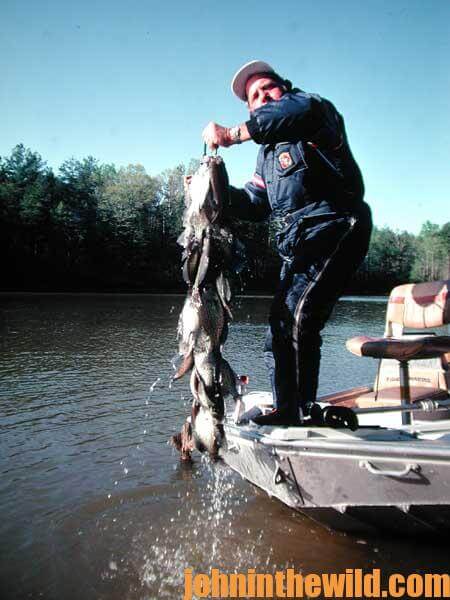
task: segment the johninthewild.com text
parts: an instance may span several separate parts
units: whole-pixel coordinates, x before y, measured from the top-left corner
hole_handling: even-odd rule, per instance
[[[405,575],[397,573],[384,577],[380,569],[367,570],[359,569],[348,569],[339,573],[296,573],[294,569],[288,569],[271,573],[257,573],[255,569],[250,569],[245,573],[228,573],[212,568],[209,574],[201,573],[194,574],[192,568],[186,568],[184,572],[184,600],[193,600],[193,598],[324,598],[450,598],[450,575],[426,573]]]

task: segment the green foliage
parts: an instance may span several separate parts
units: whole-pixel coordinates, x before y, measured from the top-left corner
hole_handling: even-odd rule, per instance
[[[401,232],[397,232],[385,227],[381,229],[374,227],[368,254],[366,261],[366,268],[369,277],[377,287],[390,289],[399,283],[409,281],[413,261],[415,254],[415,237],[411,234],[405,231]]]
[[[25,148],[23,144],[19,144],[13,150],[10,157],[4,157],[0,158],[0,166],[1,180],[10,182],[21,188],[25,188],[47,174],[49,171],[39,154]]]
[[[24,273],[29,270],[34,278],[39,276],[40,257],[49,253],[49,240],[54,228],[54,212],[56,201],[56,181],[52,172],[43,161],[39,154],[33,152],[20,144],[13,149],[10,157],[1,157],[0,162],[0,250],[6,261],[6,267],[4,275],[4,286],[21,287],[21,280]]]
[[[180,271],[180,249],[176,241],[181,231],[184,206],[184,176],[197,170],[199,161],[191,161],[188,167],[179,165],[154,177],[147,174],[142,165],[131,165],[117,169],[114,165],[103,165],[90,156],[81,160],[71,158],[63,163],[56,176],[38,154],[18,144],[9,157],[0,157],[0,249],[6,265],[2,279],[2,289],[99,290],[185,290]],[[450,277],[450,221],[441,227],[426,221],[418,236],[385,228],[374,230],[367,259],[354,280],[350,291],[385,292],[399,283]],[[250,260],[247,289],[263,291],[272,290],[278,278],[280,263],[275,246],[276,223],[256,224],[239,222],[233,224],[236,235],[245,243]]]
[[[136,233],[139,237],[141,221],[154,212],[157,201],[157,182],[146,173],[143,165],[130,165],[125,168],[121,168],[102,181],[98,188],[98,208],[101,219],[109,224],[111,228],[119,235],[123,235],[132,239]]]
[[[450,277],[450,222],[440,227],[428,221],[423,225],[417,240],[416,249],[417,249],[412,271],[412,275],[415,280],[424,281],[440,279]]]

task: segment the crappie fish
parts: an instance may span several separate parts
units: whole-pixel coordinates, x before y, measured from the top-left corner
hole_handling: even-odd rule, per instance
[[[236,399],[239,395],[236,384],[236,376],[228,362],[221,355],[222,347],[226,340],[231,312],[230,306],[232,295],[230,280],[233,258],[234,235],[222,222],[223,209],[228,201],[229,188],[227,172],[220,156],[204,158],[198,170],[185,182],[185,196],[186,206],[183,219],[184,230],[178,241],[183,248],[183,276],[188,286],[188,292],[179,318],[178,333],[180,362],[173,379],[179,379],[191,370],[190,387],[193,398],[192,412],[189,421],[189,427],[184,426],[182,433],[184,456],[189,448],[189,432],[192,432],[193,440],[198,450],[207,450],[213,457],[225,443],[223,425],[225,396],[231,395]],[[180,436],[174,436],[175,446],[181,448]]]

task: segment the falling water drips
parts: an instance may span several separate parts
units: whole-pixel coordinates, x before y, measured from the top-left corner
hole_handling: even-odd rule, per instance
[[[150,387],[149,389],[149,393],[152,393],[154,390],[159,381],[161,380],[159,376],[155,381]]]
[[[245,526],[246,494],[237,486],[235,475],[220,464],[213,464],[207,457],[202,456],[200,463],[201,472],[195,474],[196,487],[181,495],[179,507],[167,515],[162,534],[152,541],[147,541],[142,551],[139,568],[141,583],[158,598],[173,598],[184,586],[184,569],[191,567],[196,572],[208,573],[213,568],[219,568],[223,571],[234,572],[243,572],[254,566],[254,555],[262,556],[263,563],[269,564],[273,558],[272,547],[264,548],[262,541],[263,532],[259,531],[253,536],[241,535],[249,529]],[[231,542],[235,548],[234,553],[229,552]]]

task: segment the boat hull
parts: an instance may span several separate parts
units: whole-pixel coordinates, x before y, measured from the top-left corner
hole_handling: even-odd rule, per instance
[[[446,441],[419,439],[407,432],[377,428],[365,428],[353,433],[319,428],[257,428],[226,425],[228,448],[221,453],[224,461],[244,478],[292,508],[335,529],[353,531],[386,529],[411,533],[441,533],[450,529],[450,447]]]

